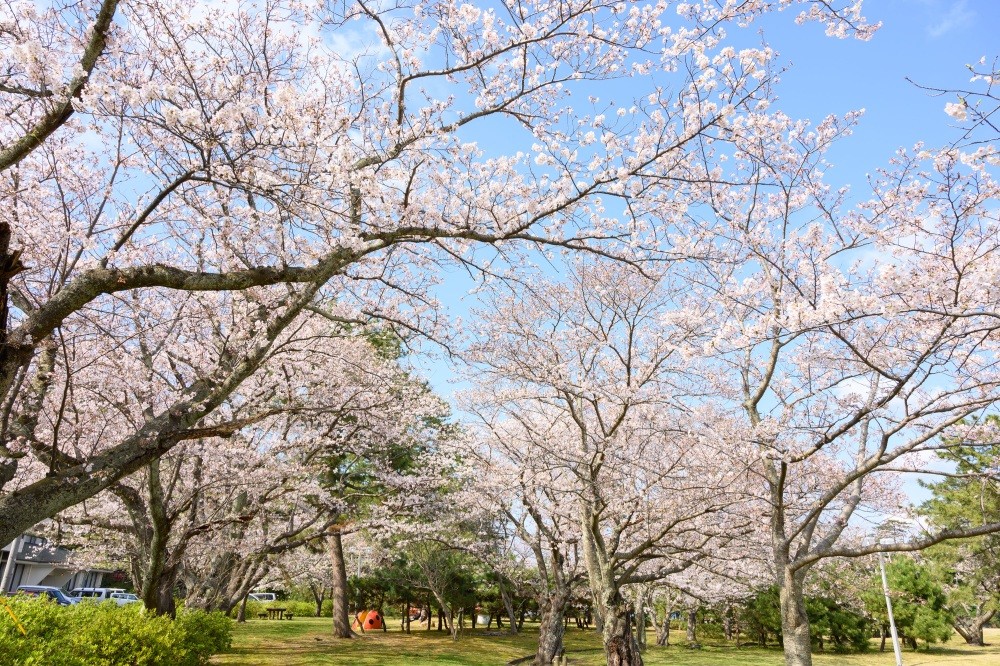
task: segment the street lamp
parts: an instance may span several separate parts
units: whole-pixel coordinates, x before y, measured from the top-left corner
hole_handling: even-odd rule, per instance
[[[901,651],[893,613],[891,600],[886,571],[884,553],[879,551],[878,556],[884,593],[886,604],[896,662],[896,666],[903,666]],[[894,539],[884,538],[879,541],[880,545],[890,545],[894,543]]]

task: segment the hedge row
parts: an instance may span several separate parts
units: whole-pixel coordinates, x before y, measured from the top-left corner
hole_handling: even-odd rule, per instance
[[[93,665],[120,666],[199,666],[207,663],[210,655],[230,649],[233,621],[219,613],[179,610],[176,620],[144,612],[140,604],[119,605],[109,602],[100,604],[88,603],[66,606],[35,598],[7,597],[0,602],[0,666],[88,666]],[[7,608],[15,615],[27,634],[22,634]]]
[[[258,614],[265,612],[269,607],[285,608],[287,612],[291,612],[295,617],[316,617],[316,605],[312,602],[292,600],[280,601],[266,602],[248,601],[246,606],[245,617],[249,620],[257,618]],[[328,599],[323,602],[322,617],[332,617],[332,601]],[[236,616],[239,605],[231,613],[232,618]]]

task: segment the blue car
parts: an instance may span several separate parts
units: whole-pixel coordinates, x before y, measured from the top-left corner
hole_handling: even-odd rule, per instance
[[[16,592],[24,595],[40,597],[46,597],[54,601],[60,605],[73,605],[77,603],[77,600],[65,594],[60,588],[49,586],[44,586],[22,585],[17,588]]]

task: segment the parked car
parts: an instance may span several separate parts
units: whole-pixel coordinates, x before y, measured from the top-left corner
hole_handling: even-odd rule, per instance
[[[50,586],[22,585],[17,588],[16,593],[24,594],[28,596],[43,597],[50,599],[61,605],[72,605],[78,602],[77,600],[69,596],[59,588]]]
[[[112,595],[118,593],[127,593],[123,588],[75,588],[69,594],[79,600],[92,600],[96,602],[100,602],[112,599]]]
[[[141,601],[136,594],[124,592],[115,592],[110,595],[110,598],[120,605],[126,605],[132,603],[139,603]]]
[[[272,602],[277,600],[276,594],[267,592],[257,592],[248,594],[248,598],[253,601],[264,602]]]

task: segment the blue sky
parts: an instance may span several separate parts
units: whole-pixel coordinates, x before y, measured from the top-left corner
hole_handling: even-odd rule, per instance
[[[959,135],[942,108],[954,98],[934,97],[907,81],[907,77],[920,84],[942,88],[959,88],[968,85],[970,76],[965,64],[1000,55],[1000,0],[867,0],[864,14],[872,21],[882,21],[883,26],[870,42],[827,38],[819,24],[794,25],[797,8],[770,16],[742,31],[730,31],[731,39],[745,44],[759,43],[758,30],[779,54],[779,62],[788,67],[777,88],[777,108],[795,117],[816,121],[829,114],[864,108],[866,112],[853,136],[839,143],[827,157],[835,167],[826,174],[831,184],[852,186],[852,192],[861,199],[867,194],[866,175],[887,163],[895,150],[922,141],[931,146],[946,144]],[[446,360],[434,355],[415,354],[410,360],[442,396],[450,399],[462,387]],[[468,317],[468,309],[475,306],[475,297],[466,294],[474,285],[463,272],[456,271],[446,275],[439,295],[453,316]],[[473,137],[483,143],[490,144],[490,137]]]
[[[907,81],[907,77],[924,86],[947,89],[968,87],[970,74],[966,66],[985,56],[989,62],[1000,53],[1000,0],[866,0],[865,15],[872,21],[882,21],[883,26],[870,42],[826,38],[822,25],[794,25],[795,8],[755,23],[741,35],[730,31],[730,37],[744,45],[759,45],[761,29],[767,42],[780,54],[778,62],[788,67],[776,90],[779,100],[775,107],[796,118],[806,118],[816,122],[830,113],[840,114],[863,108],[867,111],[853,135],[837,144],[826,157],[835,167],[826,173],[827,181],[836,186],[849,185],[857,200],[868,198],[867,174],[886,164],[896,150],[922,141],[930,147],[945,145],[960,136],[943,106],[954,97],[935,97]],[[445,359],[432,353],[411,355],[410,361],[442,397],[451,400],[466,386]],[[475,285],[464,272],[454,271],[445,276],[439,295],[453,316],[469,317],[469,309],[476,306],[476,297],[467,293]],[[908,475],[903,489],[916,504],[930,495],[918,485],[916,476]],[[486,145],[497,137],[473,137]]]
[[[768,20],[766,36],[785,59],[793,64],[778,87],[779,107],[792,116],[816,119],[830,112],[840,113],[865,107],[866,115],[854,136],[841,145],[831,157],[837,168],[830,175],[861,190],[865,173],[884,163],[895,149],[922,140],[934,146],[956,138],[956,133],[943,109],[945,102],[956,100],[930,96],[907,81],[907,77],[923,85],[945,88],[967,86],[970,75],[965,65],[986,56],[988,60],[1000,52],[1000,3],[993,0],[878,0],[865,3],[865,12],[869,19],[883,21],[883,27],[870,42],[824,39],[818,26],[790,27],[787,21]]]

